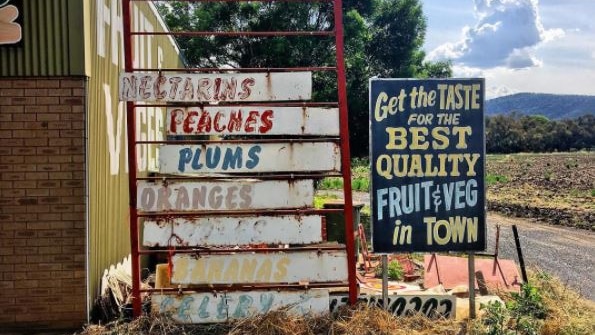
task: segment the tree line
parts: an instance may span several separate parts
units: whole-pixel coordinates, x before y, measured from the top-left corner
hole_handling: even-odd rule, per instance
[[[587,149],[592,150],[595,146],[595,115],[589,114],[572,119],[550,120],[546,117],[541,115],[520,115],[516,113],[486,117],[486,152],[491,153],[541,152],[567,151]]]

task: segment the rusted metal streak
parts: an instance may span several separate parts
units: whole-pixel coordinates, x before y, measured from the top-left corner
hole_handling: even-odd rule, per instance
[[[307,71],[335,71],[338,69],[333,66],[311,66],[309,67],[288,67],[266,68],[163,68],[159,69],[149,68],[133,68],[132,71],[137,72],[205,72],[210,72],[210,73],[219,71],[222,72],[280,72]]]
[[[171,259],[173,266],[171,284],[206,284],[291,283],[341,281],[347,280],[347,253],[343,250],[327,250],[321,249],[304,252],[300,252],[289,250],[252,253],[218,254],[193,255],[176,253]]]
[[[277,139],[257,139],[259,140],[252,139],[230,140],[205,140],[201,139],[193,140],[173,140],[151,141],[136,141],[136,144],[172,144],[170,145],[179,144],[225,144],[246,144],[277,143],[296,143],[319,142],[339,142],[341,138],[327,137],[318,137],[316,138],[311,138],[307,139],[299,138],[289,139],[291,138]]]
[[[235,210],[240,211],[277,208],[282,209],[293,209],[306,208],[312,206],[313,202],[314,189],[313,180],[300,179],[296,180],[276,180],[236,179],[232,180],[211,181],[179,182],[150,183],[143,181],[137,182],[137,208],[145,212],[195,211],[222,211]]]
[[[348,287],[348,281],[337,281],[335,282],[314,282],[303,284],[252,284],[248,285],[240,284],[206,285],[193,285],[189,287],[175,287],[153,288],[141,289],[140,292],[155,293],[163,292],[170,293],[186,292],[209,293],[215,294],[229,291],[247,291],[263,289],[280,289],[293,290],[308,289],[325,288]]]
[[[252,173],[235,174],[233,175],[224,174],[218,175],[222,179],[244,178],[268,180],[286,180],[309,179],[322,179],[328,177],[340,177],[341,174],[334,172],[329,172],[321,173],[315,172],[317,173],[280,173],[282,174],[274,173],[275,174],[267,173],[260,173],[256,174]],[[174,181],[187,180],[198,180],[213,179],[213,175],[205,176],[193,176],[157,175],[159,176],[140,177],[136,180],[157,181],[170,180]]]
[[[258,106],[214,106],[212,107],[169,107],[166,111],[166,124],[165,129],[168,136],[239,135],[258,135],[262,136],[291,135],[326,137],[330,136],[339,137],[339,112],[337,108],[280,107]]]
[[[142,32],[138,31],[129,33],[133,36],[157,36],[161,35],[172,36],[199,36],[197,37],[206,36],[240,37],[271,37],[288,36],[286,37],[295,36],[334,36],[335,32],[333,31],[238,31],[216,32],[205,31],[181,32]]]
[[[173,218],[166,220],[144,220],[143,225],[143,246],[149,247],[188,246],[226,246],[268,244],[309,244],[322,242],[321,228],[322,224],[322,217],[315,215],[297,215],[269,216],[261,215],[259,216],[229,217]]]
[[[248,173],[305,172],[313,171],[320,172],[339,172],[341,167],[340,158],[340,148],[338,143],[313,141],[298,141],[291,143],[284,142],[262,143],[255,144],[251,143],[220,143],[216,142],[202,145],[162,145],[159,150],[159,172],[163,174],[190,175],[203,175]],[[208,158],[213,156],[218,158]]]
[[[300,72],[238,73],[164,73],[150,72],[146,73],[134,72],[121,73],[119,77],[119,100],[124,101],[163,102],[190,102],[194,104],[227,102],[298,101],[311,99],[312,72]]]
[[[222,101],[216,104],[210,104],[207,102],[173,102],[166,104],[147,103],[137,104],[133,104],[134,108],[146,108],[148,107],[165,108],[174,106],[179,107],[194,107],[198,106],[211,107],[223,107],[227,106],[232,107],[237,106],[252,107],[250,106],[273,107],[338,107],[338,102],[313,102],[299,101],[277,102],[227,102]]]
[[[286,248],[263,247],[261,248],[248,247],[236,249],[220,248],[177,248],[175,251],[176,254],[195,255],[199,256],[199,257],[212,254],[226,254],[230,255],[247,254],[269,253],[273,252],[292,253],[309,252],[340,251],[344,251],[346,247],[342,246],[306,246]],[[156,249],[158,248],[149,250],[145,249],[138,250],[139,254],[149,255],[151,254],[166,253],[170,253],[170,249]]]
[[[276,291],[262,290],[264,291],[242,292],[200,293],[186,294],[179,296],[172,294],[155,294],[152,299],[152,311],[170,316],[178,323],[204,323],[225,322],[231,319],[245,318],[283,308],[288,313],[294,315],[317,314],[328,313],[329,307],[329,290],[305,290],[300,292],[292,291]]]
[[[338,209],[308,209],[286,210],[282,209],[276,210],[241,211],[218,211],[214,212],[210,211],[186,212],[157,212],[153,213],[147,212],[140,212],[138,216],[148,218],[163,218],[160,220],[165,220],[169,218],[179,217],[194,218],[192,217],[219,216],[228,216],[232,217],[243,216],[254,216],[265,215],[269,216],[284,215],[320,215],[332,213],[341,213],[345,210],[337,208]]]

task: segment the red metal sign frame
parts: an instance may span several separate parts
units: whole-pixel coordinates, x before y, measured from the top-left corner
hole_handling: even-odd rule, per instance
[[[127,72],[173,71],[188,72],[232,71],[251,72],[335,71],[337,75],[337,90],[338,102],[264,103],[258,105],[283,106],[338,106],[339,110],[341,161],[341,174],[343,181],[345,232],[348,274],[349,300],[350,304],[356,303],[358,293],[357,289],[356,268],[351,179],[349,137],[345,65],[344,60],[342,0],[181,0],[191,2],[207,2],[211,1],[228,2],[258,1],[265,2],[333,2],[334,31],[279,31],[257,32],[196,32],[155,32],[131,31],[131,2],[146,0],[122,0],[125,70]],[[310,36],[314,38],[334,35],[336,48],[336,63],[334,67],[330,66],[283,68],[201,68],[159,69],[133,68],[133,38],[141,38],[148,35],[220,36],[237,37],[297,36]],[[137,177],[137,144],[146,144],[151,141],[137,141],[135,137],[136,116],[135,107],[167,107],[162,104],[146,104],[138,105],[133,102],[126,102],[128,160],[129,172],[129,200],[130,238],[132,262],[132,295],[133,313],[135,317],[141,316],[141,292],[148,293],[155,291],[145,289],[141,290],[140,257],[147,254],[165,252],[164,250],[142,250],[139,241],[139,218],[150,216],[155,217],[176,215],[176,213],[159,214],[138,212],[137,207],[137,181],[152,177]],[[333,283],[313,283],[308,287],[322,287],[333,286]],[[246,251],[268,252],[270,248],[261,249],[245,248]],[[283,284],[270,287],[282,288],[296,286],[291,284]],[[286,175],[272,175],[264,178],[286,178]],[[301,213],[314,211],[301,209],[288,212]],[[195,250],[178,250],[182,252],[198,252]],[[271,211],[286,214],[287,210]],[[189,215],[205,215],[205,213],[193,213]],[[156,144],[169,141],[152,141]],[[320,176],[313,173],[310,178]],[[292,180],[296,176],[291,175]]]

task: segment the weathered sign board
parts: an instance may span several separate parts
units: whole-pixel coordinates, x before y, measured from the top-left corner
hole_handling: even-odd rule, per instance
[[[326,140],[306,136],[340,136],[339,109],[333,108],[293,107],[265,103],[271,101],[298,101],[311,99],[312,74],[308,72],[275,72],[271,73],[182,73],[174,74],[152,73],[123,73],[120,77],[120,100],[163,103],[178,102],[191,106],[166,106],[166,134],[173,140],[183,138],[184,142],[159,146],[159,174],[197,177],[162,181],[137,181],[137,208],[140,212],[167,213],[163,219],[143,219],[142,243],[143,247],[217,247],[217,251],[196,254],[180,251],[170,256],[171,285],[205,285],[196,288],[199,292],[209,285],[259,285],[254,291],[244,292],[152,294],[153,311],[169,314],[179,322],[190,323],[217,322],[259,314],[283,307],[297,314],[329,312],[329,294],[327,290],[264,290],[263,287],[279,288],[286,284],[306,285],[312,283],[342,284],[348,280],[347,253],[339,248],[298,248],[294,247],[322,242],[322,219],[321,215],[282,212],[276,215],[275,209],[295,210],[313,207],[314,181],[310,179],[282,179],[288,174],[318,172],[341,172],[341,166],[339,138]],[[294,246],[274,252],[256,252],[252,249],[232,248],[256,244]],[[243,141],[205,141],[210,135],[225,136],[242,135]],[[248,173],[279,174],[271,179],[246,179]],[[258,140],[262,136],[294,136],[290,139]],[[196,144],[186,144],[195,135],[205,136]],[[267,210],[267,214],[260,215],[259,210]],[[244,139],[251,136],[259,136],[251,140]]]
[[[484,173],[485,155],[484,120],[484,93],[485,87],[483,79],[446,79],[424,80],[390,79],[370,79],[370,104],[372,180],[371,194],[372,200],[372,243],[374,252],[379,253],[422,251],[463,251],[484,250],[486,245]]]
[[[144,222],[143,245],[148,247],[189,246],[229,246],[259,244],[307,244],[318,243],[322,241],[322,217],[318,215],[297,215],[261,216],[253,216],[229,217],[219,216],[188,218],[177,217],[159,222],[151,220]],[[178,239],[171,239],[173,233]]]
[[[172,257],[173,269],[171,280],[172,284],[212,284],[267,283],[334,282],[347,281],[347,262],[345,250],[323,250],[315,251],[297,251],[262,253],[206,254],[198,256],[187,254],[177,254]]]
[[[265,313],[282,308],[286,308],[288,313],[302,315],[309,313],[318,314],[328,312],[329,306],[329,294],[327,290],[315,289],[313,290],[287,291],[267,291],[233,292],[222,292],[217,294],[209,293],[194,293],[181,295],[165,294],[154,294],[151,301],[153,311],[169,315],[175,320],[182,323],[209,323],[222,322],[232,319],[243,318]]]
[[[286,172],[306,172],[310,171],[327,172],[340,172],[340,146],[333,142],[300,142],[298,143],[251,143],[247,144],[217,143],[198,145],[162,145],[159,152],[159,167],[160,173],[169,174],[188,174],[193,175],[215,173],[235,173]]]
[[[311,98],[312,72],[301,72],[281,73],[274,72],[270,73],[210,73],[194,74],[124,73],[120,74],[120,101],[170,102],[189,102],[216,103],[221,101],[236,102],[275,101],[307,100]]]
[[[448,318],[455,318],[456,310],[456,297],[452,295],[421,295],[399,294],[397,295],[388,295],[388,311],[395,316],[399,317],[411,314],[421,313],[431,318],[439,317]],[[363,303],[370,307],[375,306],[380,308],[384,308],[383,299],[381,295],[363,295],[358,297],[358,302]],[[330,300],[330,309],[331,313],[337,311],[339,307],[346,305],[349,297],[345,295],[341,296],[333,295]]]
[[[217,181],[171,182],[164,184],[145,181],[139,181],[137,188],[137,209],[147,212],[221,210],[243,210],[304,208],[312,205],[314,189],[312,180],[259,180],[253,179],[231,180],[230,179]]]
[[[167,107],[166,122],[166,134],[170,136],[183,135],[293,135],[339,136],[339,112],[337,108],[289,107],[279,107],[237,106],[231,107],[212,106],[208,107]]]

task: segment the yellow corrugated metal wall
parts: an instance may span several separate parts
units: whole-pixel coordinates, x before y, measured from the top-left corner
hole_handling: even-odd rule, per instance
[[[124,65],[121,0],[87,0],[89,5],[90,29],[90,70],[88,104],[89,222],[89,291],[91,298],[97,297],[101,276],[106,268],[121,261],[130,251],[128,216],[128,187],[125,104],[118,101],[118,77]],[[172,39],[166,36],[136,37],[133,43],[135,67],[149,68],[168,67],[182,67],[178,51]],[[153,108],[137,109],[137,137],[141,139],[160,139],[163,131],[163,112]],[[133,17],[132,31],[164,31],[165,27],[158,17],[153,4],[146,2],[133,2],[131,13]],[[139,146],[137,159],[139,170],[145,172],[152,168],[156,168],[157,153],[154,147]]]
[[[0,76],[56,76],[85,75],[84,60],[83,15],[83,2],[67,0],[49,0],[45,1],[33,0],[23,0],[23,44],[17,47],[7,46],[0,47]]]

